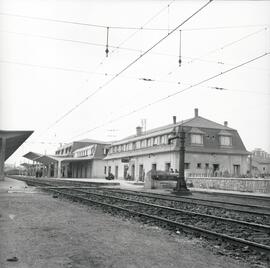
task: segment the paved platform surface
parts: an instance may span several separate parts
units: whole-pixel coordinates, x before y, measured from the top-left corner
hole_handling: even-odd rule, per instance
[[[34,187],[28,187],[23,182],[7,179],[0,184],[0,268],[83,268],[96,267],[104,268],[108,267],[115,268],[157,267],[164,268],[170,267],[183,268],[200,268],[204,267],[213,268],[248,268],[252,266],[242,261],[223,256],[218,254],[218,249],[212,249],[200,239],[189,238],[152,226],[126,219],[111,216],[98,209],[65,200],[52,198],[50,194],[37,191],[33,195],[30,190],[34,191]],[[16,260],[11,263],[8,259]]]

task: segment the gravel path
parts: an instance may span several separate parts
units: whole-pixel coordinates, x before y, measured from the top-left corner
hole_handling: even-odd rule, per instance
[[[28,190],[10,193],[0,192],[0,267],[38,268],[79,267],[112,267],[119,268],[164,267],[192,268],[247,267],[251,266],[223,256],[215,255],[209,250],[203,247],[203,243],[198,239],[189,239],[178,234],[173,234],[168,231],[155,227],[144,225],[140,223],[115,217],[100,210],[61,199],[54,199],[51,195],[38,192],[34,193]],[[18,262],[8,262],[7,258],[18,257]]]

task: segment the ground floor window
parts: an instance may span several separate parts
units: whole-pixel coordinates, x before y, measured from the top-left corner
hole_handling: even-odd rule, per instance
[[[105,166],[104,169],[104,174],[108,173],[107,172],[107,166]]]
[[[152,165],[152,170],[156,170],[155,171],[157,170],[157,165],[158,164],[154,163]]]
[[[169,163],[165,163],[165,171],[168,172],[169,172],[171,167],[171,163],[167,162]]]
[[[190,163],[184,163],[184,168],[186,169],[190,169]]]

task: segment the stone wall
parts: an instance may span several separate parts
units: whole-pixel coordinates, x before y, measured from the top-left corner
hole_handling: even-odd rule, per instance
[[[215,177],[213,178],[187,178],[186,180],[189,185],[192,183],[194,188],[211,189],[223,190],[236,191],[249,192],[266,193],[270,193],[270,179],[252,178],[229,178]]]

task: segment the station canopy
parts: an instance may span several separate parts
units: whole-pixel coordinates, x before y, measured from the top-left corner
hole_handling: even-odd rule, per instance
[[[24,157],[30,160],[47,165],[52,164],[56,164],[61,161],[62,162],[72,162],[92,160],[94,158],[93,156],[89,157],[82,157],[78,158],[70,157],[61,157],[53,155],[42,155],[38,153],[33,152],[29,152],[22,157]]]
[[[34,131],[16,131],[0,130],[0,138],[1,140],[0,145],[2,148],[2,139],[6,139],[5,153],[4,160],[6,160],[21,146],[24,142],[33,132]]]

